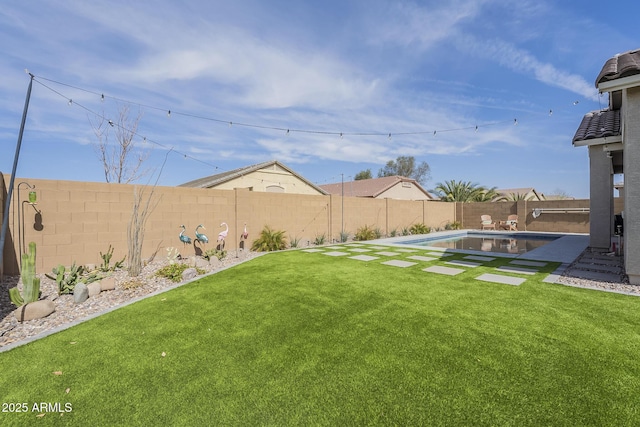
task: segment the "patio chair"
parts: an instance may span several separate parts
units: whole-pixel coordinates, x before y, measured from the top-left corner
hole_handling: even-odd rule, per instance
[[[507,220],[505,221],[500,221],[499,226],[502,230],[503,229],[511,231],[517,231],[518,215],[509,215]]]
[[[484,230],[491,229],[495,230],[496,229],[496,225],[495,221],[493,221],[490,215],[481,215],[481,229]]]

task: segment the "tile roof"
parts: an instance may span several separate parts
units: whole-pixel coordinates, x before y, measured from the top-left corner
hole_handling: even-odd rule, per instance
[[[411,182],[431,199],[435,198],[421,187],[414,179],[398,176],[389,176],[385,177],[359,180],[344,182],[344,195],[350,197],[372,197],[374,198],[395,185],[399,182]],[[320,185],[320,187],[329,193],[338,195],[342,194],[343,182]]]
[[[322,194],[328,194],[325,190],[312,183],[294,171],[283,164],[275,160],[273,160],[239,168],[194,180],[178,185],[184,187],[211,188],[234,179],[265,168],[275,165],[285,170],[307,184],[315,189]]]
[[[579,141],[615,136],[621,135],[620,118],[620,110],[613,110],[606,109],[589,112],[584,116],[580,125],[576,132],[572,141],[574,144]]]
[[[596,87],[601,83],[633,75],[640,74],[640,49],[638,49],[615,55],[615,56],[606,62],[597,78],[595,83]]]

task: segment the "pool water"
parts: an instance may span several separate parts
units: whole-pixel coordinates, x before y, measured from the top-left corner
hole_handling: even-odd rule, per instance
[[[555,235],[524,235],[515,233],[509,234],[483,233],[467,233],[450,236],[446,236],[421,239],[401,242],[403,244],[450,249],[479,251],[486,252],[518,254],[528,252],[538,248],[560,237]]]

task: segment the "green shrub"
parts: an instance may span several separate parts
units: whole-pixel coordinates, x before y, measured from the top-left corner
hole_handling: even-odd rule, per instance
[[[397,228],[396,228],[392,230],[391,230],[389,234],[389,237],[396,237],[398,234]]]
[[[284,236],[285,231],[281,231],[273,230],[270,226],[265,225],[259,236],[253,243],[251,249],[253,251],[263,252],[281,250],[285,249],[287,244],[286,239]]]
[[[170,264],[158,270],[155,275],[167,278],[176,283],[182,281],[182,273],[187,269],[191,267],[187,264],[181,263],[173,263],[175,264]],[[203,274],[206,272],[200,268],[196,268],[198,274]]]
[[[289,236],[290,243],[290,247],[293,248],[298,248],[300,244],[300,241],[301,239],[297,237],[293,237]]]
[[[340,242],[344,243],[348,241],[350,235],[348,232],[342,231],[339,236],[340,236]]]
[[[361,241],[372,240],[376,238],[376,231],[371,227],[367,225],[364,226],[359,228],[358,228],[354,236],[354,240]]]
[[[419,234],[426,234],[430,233],[431,229],[429,227],[422,223],[417,223],[419,224],[414,224],[409,228],[410,233],[414,235]]]
[[[220,250],[213,248],[204,252],[203,257],[204,258],[209,261],[214,257],[220,260],[224,259],[227,255],[227,251],[223,249]]]
[[[451,223],[447,223],[445,226],[445,230],[457,230],[461,229],[461,223],[457,221],[455,221]]]
[[[325,243],[326,237],[324,233],[323,234],[317,235],[316,236],[314,240],[314,244],[317,245],[322,245]]]

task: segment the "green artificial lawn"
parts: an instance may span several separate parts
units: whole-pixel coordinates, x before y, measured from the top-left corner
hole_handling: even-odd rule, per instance
[[[1,412],[0,425],[229,425],[246,426],[269,425],[432,425],[515,426],[640,425],[638,403],[640,388],[640,298],[544,283],[540,280],[558,266],[552,262],[520,286],[488,283],[475,280],[481,273],[496,273],[495,266],[506,265],[510,259],[501,258],[452,277],[421,271],[429,265],[445,265],[443,259],[399,269],[379,263],[390,258],[366,262],[299,251],[288,251],[268,255],[139,302],[0,355],[0,381],[3,409],[10,410],[9,404],[27,404],[27,413]],[[55,406],[45,411],[32,407],[40,401],[71,410],[60,416]],[[393,259],[405,259],[412,254],[399,254]]]

